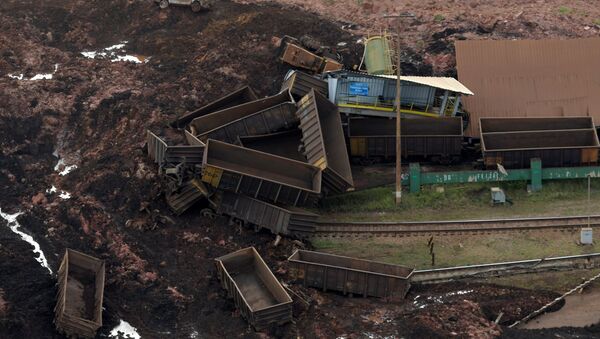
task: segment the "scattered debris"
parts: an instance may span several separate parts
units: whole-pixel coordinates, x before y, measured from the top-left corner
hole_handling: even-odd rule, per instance
[[[141,336],[138,334],[137,329],[124,320],[120,319],[119,323],[116,327],[111,330],[110,335],[111,337],[116,338],[124,337],[130,339],[141,339]]]

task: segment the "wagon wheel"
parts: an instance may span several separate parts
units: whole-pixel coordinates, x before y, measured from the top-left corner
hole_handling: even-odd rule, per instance
[[[159,7],[162,9],[168,8],[169,4],[168,0],[161,0],[159,4]]]
[[[193,12],[200,12],[203,8],[202,3],[201,5],[200,1],[195,1],[191,3],[191,8]]]

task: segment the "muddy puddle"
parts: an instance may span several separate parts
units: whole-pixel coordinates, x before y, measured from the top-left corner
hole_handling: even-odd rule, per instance
[[[525,329],[538,329],[564,327],[583,327],[592,325],[600,322],[600,285],[581,294],[577,293],[566,297],[566,304],[558,311],[544,314],[525,324],[519,327]]]

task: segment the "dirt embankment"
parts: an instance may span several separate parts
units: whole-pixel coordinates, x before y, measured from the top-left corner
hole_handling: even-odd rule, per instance
[[[18,218],[23,230],[39,242],[54,272],[66,246],[106,260],[107,273],[103,335],[123,318],[137,328],[144,338],[185,337],[257,337],[228,300],[216,280],[212,259],[242,247],[255,245],[271,267],[285,280],[285,259],[296,245],[286,239],[278,248],[271,248],[272,235],[229,226],[225,219],[207,220],[192,212],[179,217],[170,216],[157,187],[156,170],[142,151],[145,129],[163,130],[170,119],[245,84],[251,84],[261,96],[276,92],[287,67],[276,62],[273,36],[310,34],[330,46],[347,41],[349,48],[341,52],[349,68],[359,62],[361,52],[354,35],[341,29],[341,23],[278,5],[241,5],[223,0],[209,13],[196,14],[182,7],[161,11],[150,1],[104,0],[21,1],[13,0],[0,2],[0,190],[0,207],[4,213],[25,212]],[[0,219],[0,338],[59,338],[53,330],[54,278],[34,260],[31,246],[10,231]],[[307,290],[314,304],[307,310],[296,306],[297,324],[267,331],[274,337],[318,337],[405,334],[416,336],[422,331],[409,326],[414,316],[426,323],[442,321],[438,311],[426,313],[407,304],[347,297]],[[147,62],[135,63],[85,58],[80,52],[107,52],[106,48],[120,43],[119,55],[129,54]],[[497,335],[485,307],[476,306],[471,302],[461,304],[480,326],[473,330]],[[406,63],[420,74],[429,74],[434,65],[416,55]],[[434,327],[427,327],[443,336],[458,329]],[[29,80],[39,74],[52,74],[51,80]],[[71,173],[60,175],[65,165],[78,165]],[[57,154],[65,164],[55,169]],[[449,305],[460,321],[466,312],[454,312]],[[540,293],[539,303],[549,297]]]

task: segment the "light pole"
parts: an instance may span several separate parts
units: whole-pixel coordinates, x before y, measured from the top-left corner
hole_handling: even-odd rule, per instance
[[[398,18],[397,35],[397,70],[396,93],[396,178],[395,201],[396,205],[400,205],[402,198],[402,183],[401,138],[401,60],[401,54],[400,52],[402,24],[402,18],[415,18],[414,14],[406,12],[394,15],[385,15],[384,18]]]

